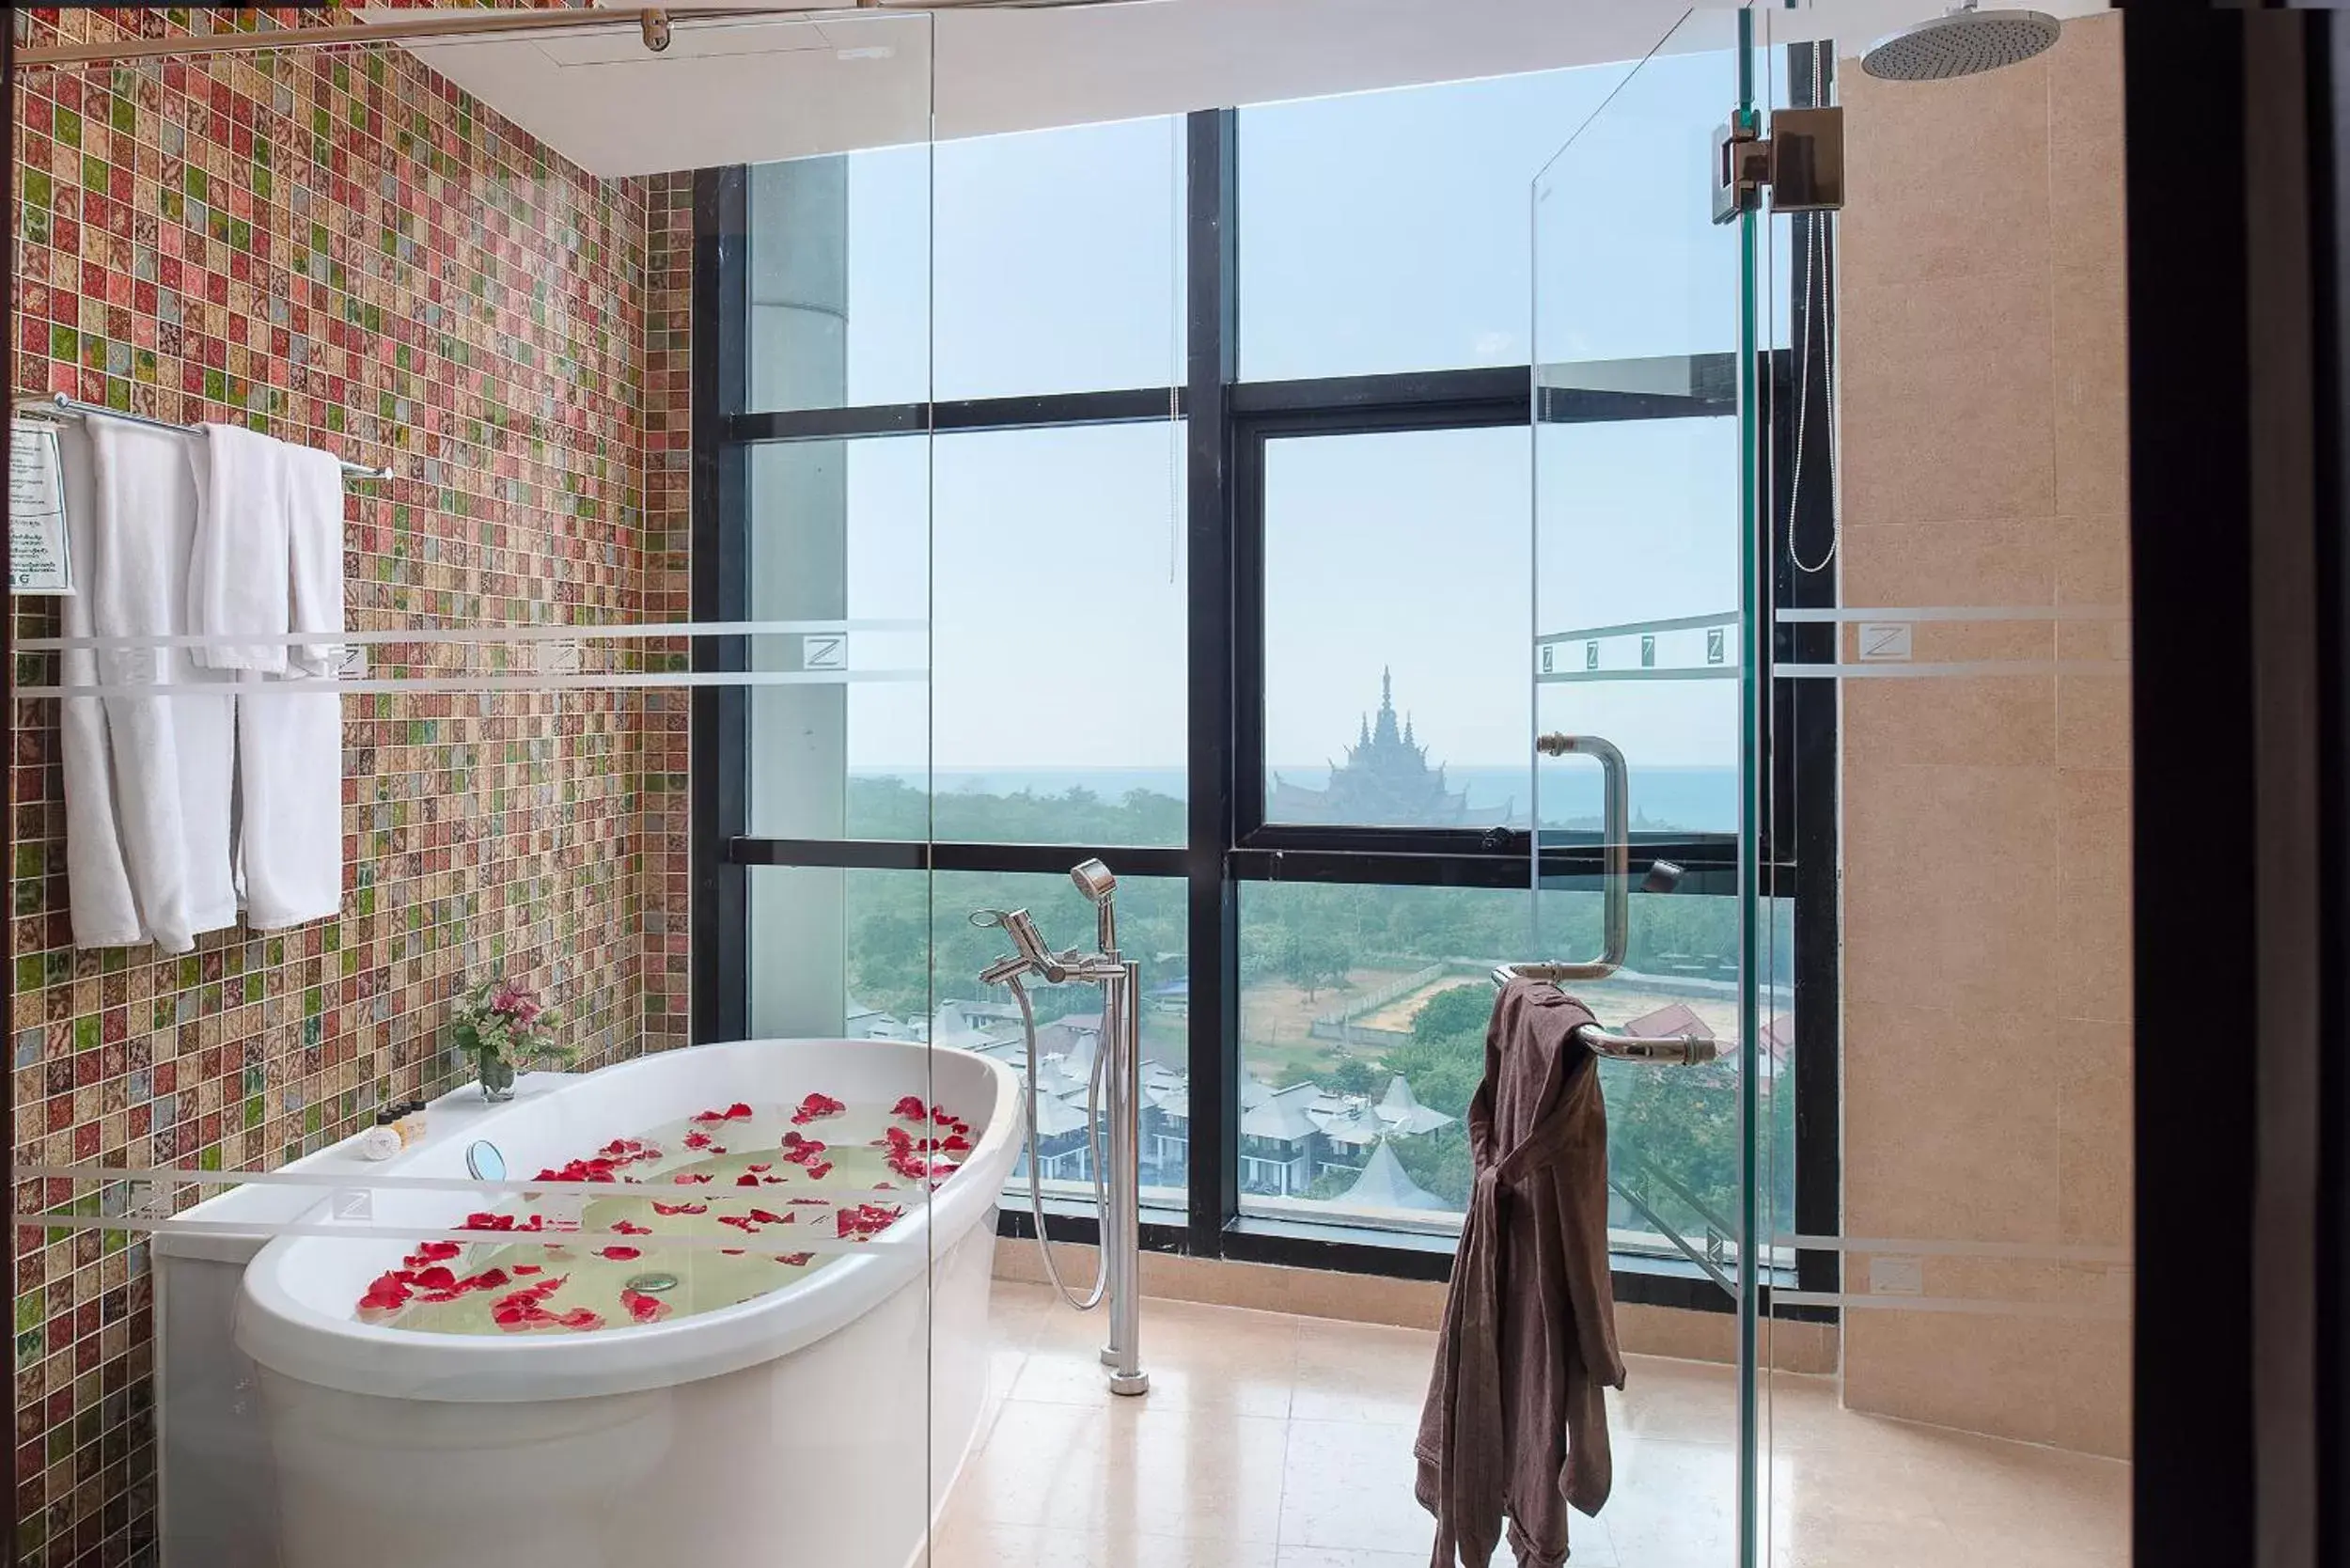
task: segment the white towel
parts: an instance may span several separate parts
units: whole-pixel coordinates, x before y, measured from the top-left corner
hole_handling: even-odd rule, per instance
[[[216,636],[286,632],[290,626],[289,573],[290,446],[235,425],[207,424],[196,457],[203,513],[191,558],[187,588],[191,618],[199,630]],[[285,673],[289,652],[282,643],[240,644],[232,640],[197,650],[196,662],[210,669]]]
[[[342,889],[342,733],[340,696],[333,692],[270,693],[271,678],[248,673],[238,684],[239,857],[249,925],[273,931],[339,914]],[[281,445],[286,578],[290,585],[288,632],[321,634],[317,641],[294,644],[287,663],[288,679],[316,680],[334,676],[345,620],[343,564],[343,490],[340,462],[329,453]]]
[[[113,810],[126,878],[145,933],[166,953],[189,951],[196,934],[234,924],[236,904],[230,856],[233,708],[225,686],[221,697],[185,692],[130,693],[103,698]],[[88,630],[100,637],[149,637],[185,633],[189,560],[196,531],[197,499],[186,438],[179,434],[99,419],[88,426],[97,504],[86,510],[91,573],[86,583]],[[98,682],[106,686],[197,686],[214,679],[197,668],[186,649],[100,650],[94,659]],[[121,934],[103,877],[94,890],[92,942]],[[77,819],[87,823],[97,806],[86,797]],[[102,832],[90,853],[103,862]],[[69,787],[69,834],[76,819]],[[86,737],[86,716],[74,726]]]
[[[151,939],[132,889],[117,819],[113,768],[108,747],[104,699],[94,697],[67,697],[60,701],[61,754],[66,821],[66,857],[71,930],[76,947],[86,949],[136,945]],[[73,577],[86,590],[60,598],[60,632],[69,639],[93,636],[90,588],[99,576],[96,484],[89,440],[83,426],[75,422],[58,431],[67,537]],[[59,683],[70,687],[98,684],[98,655],[88,650],[69,650],[60,655]]]

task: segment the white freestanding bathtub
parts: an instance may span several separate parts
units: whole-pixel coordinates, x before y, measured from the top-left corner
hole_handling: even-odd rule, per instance
[[[399,1177],[465,1177],[464,1149],[474,1137],[496,1143],[514,1180],[716,1105],[791,1106],[810,1092],[885,1105],[909,1094],[948,1106],[971,1124],[972,1152],[928,1200],[907,1190],[904,1216],[882,1234],[770,1293],[714,1311],[578,1334],[468,1335],[422,1332],[361,1321],[358,1296],[416,1243],[395,1237],[280,1236],[245,1272],[235,1338],[254,1364],[278,1481],[282,1568],[395,1568],[474,1560],[512,1568],[820,1563],[828,1568],[905,1568],[972,1445],[987,1394],[986,1315],[997,1196],[1017,1157],[1023,1126],[1016,1075],[987,1058],[890,1041],[774,1041],[700,1046],[641,1058],[573,1079],[483,1117],[466,1137],[400,1163]],[[477,1193],[375,1189],[371,1227],[446,1231],[492,1203]]]

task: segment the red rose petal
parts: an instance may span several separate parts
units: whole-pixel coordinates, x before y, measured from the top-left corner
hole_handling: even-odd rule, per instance
[[[610,1228],[615,1233],[640,1235],[650,1235],[652,1231],[650,1228],[626,1219],[619,1219],[613,1222]]]
[[[671,1308],[657,1298],[624,1287],[620,1294],[620,1300],[636,1323],[643,1324],[656,1321],[668,1315]]]
[[[630,1261],[642,1256],[640,1249],[633,1247],[621,1246],[611,1246],[599,1250],[598,1255],[611,1261]]]

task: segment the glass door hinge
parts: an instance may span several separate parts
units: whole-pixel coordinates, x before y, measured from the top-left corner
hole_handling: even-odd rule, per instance
[[[1717,128],[1715,135],[1714,223],[1727,223],[1743,212],[1761,210],[1763,190],[1768,187],[1772,211],[1784,212],[1841,210],[1844,195],[1842,108],[1781,109],[1773,115],[1767,138],[1754,126],[1734,119]]]

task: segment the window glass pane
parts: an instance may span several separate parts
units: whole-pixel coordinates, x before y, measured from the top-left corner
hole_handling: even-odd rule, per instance
[[[1735,833],[1739,823],[1738,422],[1732,417],[1538,424],[1532,437],[1539,447],[1536,729],[1606,737],[1627,758],[1635,830]],[[1597,830],[1601,825],[1601,773],[1589,760],[1541,760],[1536,775],[1543,827]]]
[[[1164,118],[940,143],[936,149],[936,397],[948,400],[1172,385],[1183,379],[1182,120]]]
[[[1609,1132],[1611,1249],[1688,1262],[1693,1251],[1734,1278],[1739,1164],[1739,918],[1735,896],[1684,893],[1632,897],[1626,963],[1609,979],[1568,986],[1610,1030],[1649,1036],[1697,1033],[1716,1040],[1719,1054],[1713,1063],[1693,1067],[1611,1061],[1602,1063]],[[1793,900],[1767,902],[1772,926],[1763,942],[1762,1096],[1769,1124],[1759,1137],[1767,1182],[1764,1212],[1793,1215],[1794,1064]],[[1602,897],[1593,879],[1559,879],[1540,894],[1537,957],[1572,960],[1597,954],[1602,948]]]
[[[1183,840],[1186,785],[1185,593],[1182,559],[1182,425],[1154,423],[961,434],[935,439],[936,641],[935,740],[937,838],[948,840],[1174,844]]]
[[[1284,438],[1266,443],[1263,478],[1266,811],[1268,822],[1422,827],[1480,826],[1531,822],[1533,782],[1525,675],[1530,608],[1526,565],[1532,546],[1526,429],[1499,428]]]
[[[753,612],[762,619],[838,618],[847,631],[842,681],[752,689],[750,831],[768,837],[1174,844],[1185,835],[1186,682],[1180,424],[1153,423],[755,446],[751,460]],[[760,638],[754,658],[760,668],[803,668],[806,637]]]
[[[1479,1077],[1494,963],[1528,954],[1532,938],[1532,897],[1521,890],[1250,883],[1241,887],[1241,1184],[1244,1209],[1253,1213],[1444,1233],[1457,1231],[1468,1190],[1470,1166],[1464,1117]]]
[[[1239,115],[1240,368],[1249,381],[1528,363],[1530,358],[1528,199],[1535,176],[1601,102],[1622,83],[1629,67],[1615,64],[1244,108]],[[1584,134],[1607,137],[1609,157],[1593,161],[1606,182],[1580,199],[1609,221],[1586,227],[1587,259],[1547,279],[1606,278],[1609,309],[1578,314],[1576,335],[1543,344],[1545,357],[1602,360],[1732,349],[1737,299],[1705,286],[1710,274],[1680,264],[1693,232],[1712,232],[1700,179],[1709,156],[1707,131],[1726,117],[1717,57],[1700,55],[1646,61],[1636,112],[1614,106]]]
[[[750,609],[755,619],[792,621],[816,630],[754,639],[751,657],[756,669],[800,672],[804,682],[749,688],[749,832],[767,837],[920,839],[928,830],[930,726],[930,463],[928,439],[919,437],[762,445],[748,448]]]
[[[1543,934],[1534,933],[1535,899],[1508,890],[1248,883],[1241,891],[1243,1208],[1250,1213],[1435,1234],[1457,1231],[1471,1180],[1464,1118],[1481,1074],[1495,964],[1513,959],[1581,956],[1599,948],[1600,896],[1594,889],[1547,890],[1540,896]],[[1699,1069],[1602,1063],[1610,1130],[1610,1247],[1620,1253],[1680,1258],[1717,1251],[1735,1232],[1738,901],[1731,895],[1635,896],[1628,964],[1616,977],[1574,988],[1607,1027],[1637,1033],[1707,1032],[1729,1059]],[[1765,1011],[1772,1083],[1788,1076],[1793,1063],[1792,955],[1783,905]],[[1769,1094],[1776,1148],[1792,1152],[1793,1092]],[[1792,1213],[1792,1157],[1773,1165],[1780,1213]]]
[[[750,178],[751,409],[769,411],[1173,385],[1183,361],[1182,121],[1168,118],[940,143],[755,166]]]
[[[917,146],[752,165],[747,189],[748,407],[756,412],[925,401],[931,385],[931,149]]]

